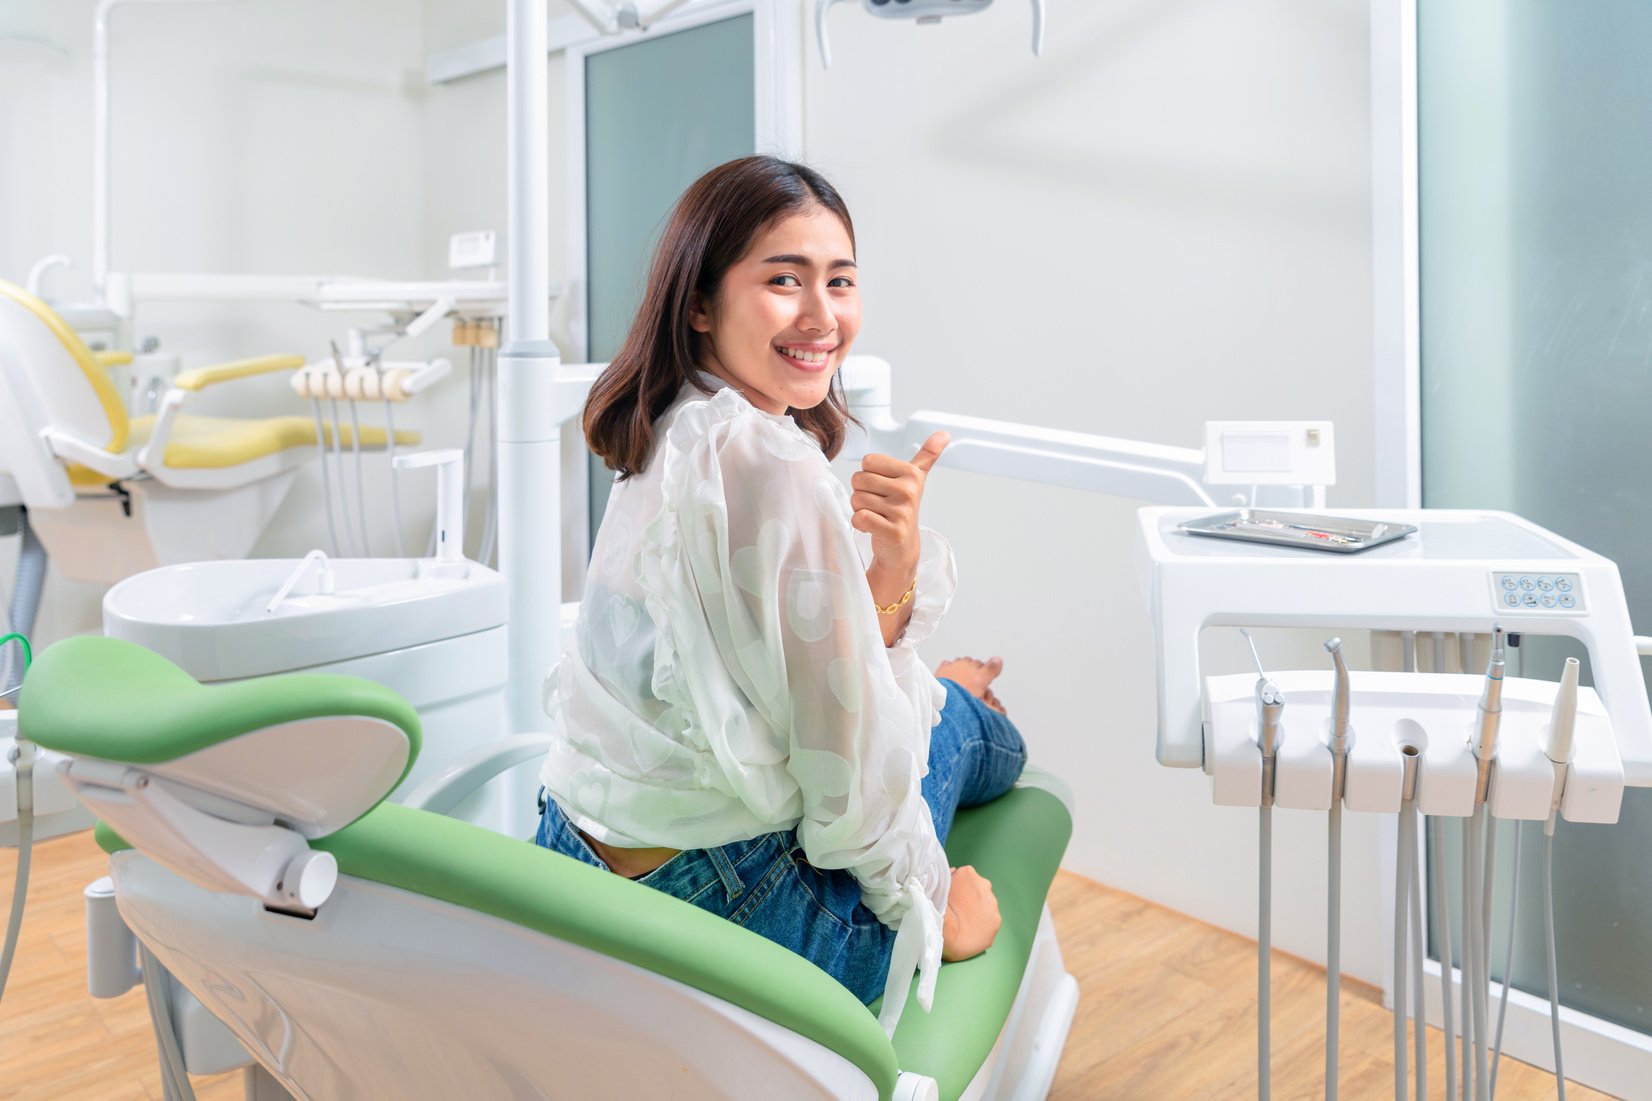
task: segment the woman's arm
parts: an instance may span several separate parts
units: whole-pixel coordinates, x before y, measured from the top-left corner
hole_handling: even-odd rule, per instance
[[[909,568],[884,566],[876,558],[865,574],[875,605],[882,609],[899,601],[914,581],[917,569],[916,564]],[[904,631],[912,616],[912,602],[906,600],[894,614],[879,614],[878,619],[885,648],[894,646]]]
[[[915,584],[921,553],[919,510],[927,476],[951,439],[946,432],[932,433],[909,464],[888,455],[868,454],[862,459],[862,470],[852,476],[852,526],[872,536],[873,560],[865,575],[871,590],[885,647],[893,647],[912,616],[911,598],[906,596]],[[899,604],[895,611],[887,614],[883,609]]]

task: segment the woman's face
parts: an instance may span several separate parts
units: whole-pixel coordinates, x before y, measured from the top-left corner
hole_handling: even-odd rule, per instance
[[[805,211],[785,217],[758,235],[749,251],[725,273],[715,304],[697,304],[689,316],[692,328],[703,335],[700,367],[742,391],[753,405],[772,414],[814,407],[826,399],[833,375],[849,351],[860,325],[860,303],[852,244],[843,223],[827,209],[814,204]]]

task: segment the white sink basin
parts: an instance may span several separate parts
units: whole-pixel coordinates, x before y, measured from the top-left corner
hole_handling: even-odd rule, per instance
[[[299,559],[213,561],[165,567],[133,576],[111,588],[103,602],[105,634],[135,642],[162,654],[202,681],[226,680],[312,667],[430,643],[500,627],[507,619],[504,579],[479,563],[465,562],[462,577],[426,577],[428,560],[377,559],[333,559],[334,593],[321,594],[313,567],[273,612],[265,610],[278,590],[300,565]]]

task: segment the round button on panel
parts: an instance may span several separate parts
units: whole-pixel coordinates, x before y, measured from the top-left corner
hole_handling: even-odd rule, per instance
[[[1544,593],[1541,598],[1542,605],[1546,608],[1553,608],[1557,606],[1557,597],[1551,593]]]
[[[1516,592],[1506,592],[1503,597],[1503,601],[1505,605],[1511,608],[1519,607],[1521,602],[1521,595]]]
[[[1526,593],[1522,598],[1523,606],[1530,609],[1537,608],[1541,605],[1537,593]]]
[[[1528,576],[1522,576],[1519,582],[1521,589],[1527,592],[1533,592],[1536,587],[1536,583],[1532,577]]]
[[[1538,577],[1537,582],[1538,588],[1544,592],[1550,592],[1554,587],[1554,583],[1550,577]]]
[[[1557,590],[1563,593],[1567,593],[1571,592],[1573,588],[1573,584],[1569,578],[1563,577],[1558,577],[1555,581],[1555,586]]]
[[[1559,606],[1566,609],[1573,609],[1576,605],[1576,598],[1569,594],[1562,594],[1559,598]]]
[[[1518,581],[1511,575],[1503,575],[1500,580],[1502,588],[1506,591],[1512,591],[1518,588]]]

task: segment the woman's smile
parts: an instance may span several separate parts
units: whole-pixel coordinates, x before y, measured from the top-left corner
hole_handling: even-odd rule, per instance
[[[689,317],[692,327],[702,335],[701,368],[733,385],[756,407],[774,415],[814,408],[827,398],[834,371],[840,366],[860,328],[860,302],[852,240],[842,219],[819,205],[784,217],[757,235],[748,251],[726,271],[713,301],[699,304]]]

